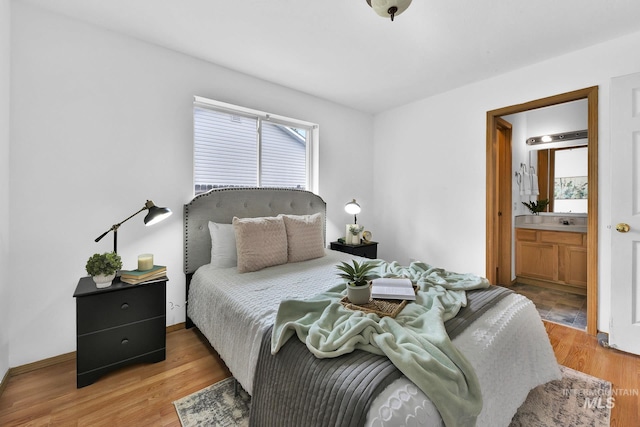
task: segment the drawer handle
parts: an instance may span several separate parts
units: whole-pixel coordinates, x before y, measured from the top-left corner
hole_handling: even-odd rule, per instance
[[[127,303],[123,303],[121,307],[122,310],[125,310],[129,308],[129,304]]]
[[[129,340],[127,338],[123,338],[125,339],[122,339],[121,344],[124,345],[128,344]]]

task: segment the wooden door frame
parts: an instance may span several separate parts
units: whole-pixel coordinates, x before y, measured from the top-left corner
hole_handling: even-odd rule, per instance
[[[504,248],[508,249],[509,257],[499,256],[497,265],[498,269],[496,281],[491,283],[511,286],[512,282],[511,278],[512,274],[512,258],[511,254],[512,250],[512,141],[512,124],[501,118],[497,118],[495,132],[504,135],[504,146],[500,147],[500,143],[496,140],[496,149],[503,154],[502,159],[498,160],[497,167],[500,172],[497,177],[496,185],[500,192],[501,196],[496,200],[498,212],[498,216],[495,217],[497,224],[499,235],[500,243],[497,249]]]
[[[499,117],[578,100],[587,99],[588,109],[588,198],[587,249],[587,333],[591,335],[597,335],[598,279],[598,87],[594,86],[528,102],[498,109],[487,112],[486,137],[486,242],[486,275],[491,283],[496,283],[496,272],[495,268],[498,264],[498,246],[499,231],[496,223],[499,195],[497,190],[498,170],[497,144],[495,131]]]

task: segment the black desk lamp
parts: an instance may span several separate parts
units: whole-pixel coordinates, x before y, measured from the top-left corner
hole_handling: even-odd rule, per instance
[[[148,226],[155,224],[167,218],[172,214],[171,210],[165,207],[157,207],[151,200],[147,200],[144,207],[119,223],[114,225],[94,240],[98,242],[112,230],[114,234],[114,247],[113,252],[117,252],[117,233],[118,229],[122,224],[141,212],[145,210],[149,210],[148,214],[145,216],[144,221],[145,225]]]

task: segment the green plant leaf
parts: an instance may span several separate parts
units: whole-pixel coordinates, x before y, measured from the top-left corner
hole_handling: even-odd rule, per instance
[[[375,264],[367,261],[364,261],[360,263],[356,260],[352,260],[352,264],[349,264],[343,261],[341,264],[336,266],[337,269],[343,273],[338,273],[338,276],[344,279],[349,283],[355,285],[360,285],[365,284],[370,280],[378,276],[370,271],[375,268]]]
[[[88,274],[92,276],[101,275],[110,275],[114,273],[122,267],[121,256],[114,252],[100,254],[96,253],[89,258],[85,266],[85,269]]]

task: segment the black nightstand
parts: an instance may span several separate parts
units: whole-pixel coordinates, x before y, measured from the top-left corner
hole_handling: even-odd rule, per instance
[[[362,243],[358,245],[350,245],[341,243],[336,241],[330,243],[330,249],[339,251],[359,256],[368,258],[373,259],[377,258],[377,248],[378,242],[374,242]]]
[[[104,374],[128,365],[141,362],[150,363],[164,360],[166,356],[166,288],[166,278],[149,283],[132,285],[121,282],[116,278],[109,288],[97,289],[91,277],[82,277],[73,295],[76,299],[77,353],[77,388],[91,384]]]

